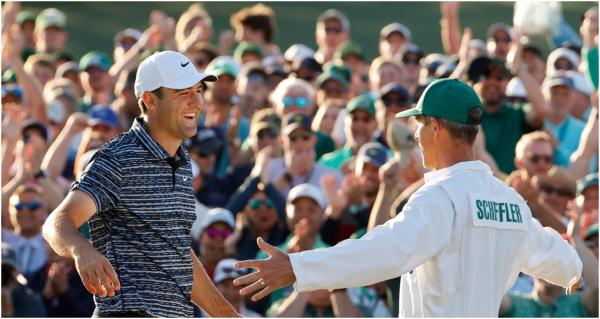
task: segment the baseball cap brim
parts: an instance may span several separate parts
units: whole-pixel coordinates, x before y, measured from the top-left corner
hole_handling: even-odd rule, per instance
[[[415,108],[413,108],[397,113],[395,117],[397,118],[401,118],[413,116],[423,115],[420,110],[419,110]]]
[[[284,128],[283,133],[286,136],[290,134],[295,130],[301,128],[306,130],[310,132],[312,132],[312,130],[304,125],[300,123],[295,123],[289,125]]]
[[[213,75],[201,73],[192,73],[185,76],[172,82],[163,84],[163,87],[173,89],[183,89],[188,88],[192,86],[201,81],[206,82],[213,82],[217,81],[217,77]]]

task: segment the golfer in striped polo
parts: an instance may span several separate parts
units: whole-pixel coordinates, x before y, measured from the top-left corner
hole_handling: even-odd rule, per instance
[[[195,219],[190,158],[180,145],[182,140],[195,135],[206,82],[217,81],[215,76],[199,73],[185,56],[177,52],[167,51],[152,55],[142,62],[138,70],[135,85],[135,92],[143,115],[136,119],[128,132],[120,135],[101,147],[93,157],[80,180],[75,182],[69,194],[46,221],[43,229],[45,238],[58,254],[74,259],[79,274],[85,286],[94,296],[97,307],[94,316],[103,317],[128,316],[193,317],[192,301],[212,316],[221,317],[239,316],[213,285],[199,261],[191,250],[190,228]],[[88,220],[90,226],[91,244],[80,235],[77,228]]]

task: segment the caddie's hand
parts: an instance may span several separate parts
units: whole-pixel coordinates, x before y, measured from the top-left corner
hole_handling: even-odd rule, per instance
[[[275,290],[292,285],[296,280],[288,255],[277,248],[267,243],[260,237],[256,239],[259,248],[268,254],[269,258],[261,260],[249,260],[236,262],[235,268],[254,268],[256,272],[238,278],[233,281],[235,286],[246,286],[240,290],[240,295],[244,296],[252,294],[251,301],[257,301],[267,296]]]
[[[576,293],[577,289],[578,289],[581,287],[582,283],[582,279],[580,278],[579,280],[572,285],[567,288],[567,293],[568,295],[572,295]]]
[[[89,292],[101,298],[108,296],[114,296],[116,291],[120,290],[120,283],[116,272],[107,258],[92,248],[86,248],[84,251],[74,254],[75,265],[84,285]]]

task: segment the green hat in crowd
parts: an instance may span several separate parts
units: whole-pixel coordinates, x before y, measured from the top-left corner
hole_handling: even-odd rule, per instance
[[[336,61],[330,61],[324,64],[323,68],[323,72],[333,72],[338,74],[342,76],[348,83],[351,81],[352,75],[352,71],[348,65],[339,60]]]
[[[2,75],[1,79],[1,83],[4,84],[11,83],[15,83],[17,82],[15,74],[13,70],[11,69],[7,69]]]
[[[598,173],[593,173],[595,174],[590,174],[581,179],[577,181],[577,194],[578,196],[582,194],[588,187],[594,186],[598,186],[599,184],[599,177]]]
[[[263,55],[262,50],[260,46],[254,43],[250,42],[241,42],[236,48],[234,51],[234,58],[238,60],[241,60],[244,54],[249,53],[253,53],[261,57],[262,59]]]
[[[111,59],[105,53],[97,51],[90,51],[81,58],[79,62],[79,67],[80,71],[86,71],[89,67],[94,66],[100,67],[103,71],[108,71],[112,63]]]
[[[24,23],[28,21],[31,21],[35,23],[36,17],[32,12],[25,10],[20,12],[19,12],[16,17],[16,21],[18,25],[22,25]]]
[[[335,72],[327,71],[323,73],[317,78],[318,87],[322,87],[325,82],[331,80],[333,80],[339,82],[343,85],[344,89],[348,87],[348,81],[341,75]]]
[[[224,61],[220,61],[216,63],[211,63],[207,66],[206,71],[207,74],[211,74],[216,76],[218,77],[224,74],[230,75],[234,79],[236,79],[238,75],[238,71],[235,66],[230,63],[228,63]]]
[[[354,55],[358,57],[360,60],[364,61],[365,59],[363,52],[359,44],[353,40],[349,40],[341,44],[340,45],[337,49],[334,54],[334,59],[343,59],[350,55]]]
[[[423,115],[465,124],[477,125],[481,123],[475,123],[469,120],[469,113],[472,108],[483,108],[480,99],[471,87],[462,81],[455,79],[439,79],[432,82],[425,90],[415,107],[401,112],[396,115],[396,118],[400,118],[412,116]]]
[[[60,29],[65,29],[67,22],[67,18],[63,12],[55,8],[48,8],[39,13],[35,21],[35,25],[36,29],[43,30],[50,27],[57,27]]]
[[[346,107],[347,113],[351,113],[359,109],[365,111],[370,114],[374,119],[376,112],[373,99],[367,94],[363,94],[356,97],[349,101]]]
[[[598,234],[598,223],[591,225],[586,232],[584,239],[586,240],[595,235],[597,236]]]

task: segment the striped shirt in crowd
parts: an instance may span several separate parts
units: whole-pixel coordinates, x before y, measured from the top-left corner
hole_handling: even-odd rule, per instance
[[[80,180],[73,184],[73,188],[86,192],[95,200],[97,211],[89,221],[91,239],[95,248],[109,259],[119,277],[121,288],[114,297],[94,298],[100,315],[105,316],[112,312],[135,311],[145,311],[149,316],[172,317],[192,317],[191,291],[193,279],[192,262],[190,254],[191,242],[190,228],[196,217],[192,187],[192,176],[189,156],[183,148],[179,147],[176,157],[171,157],[147,132],[142,118],[137,118],[128,132],[123,133],[104,145],[95,153]]]

